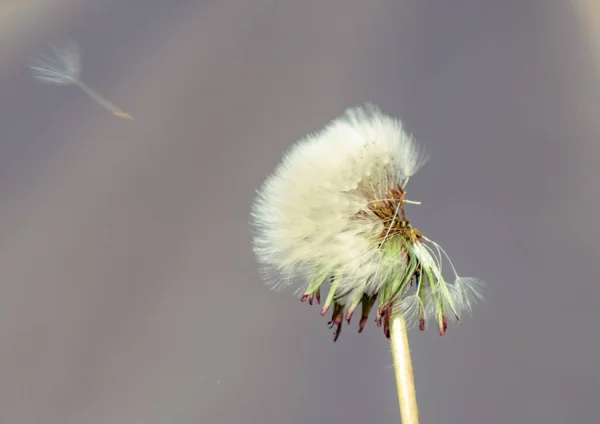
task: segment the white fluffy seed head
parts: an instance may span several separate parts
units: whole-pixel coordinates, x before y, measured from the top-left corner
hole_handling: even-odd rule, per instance
[[[437,322],[440,336],[446,332],[448,321],[454,317],[458,320],[463,312],[470,313],[473,304],[481,299],[481,280],[459,277],[452,262],[443,248],[410,225],[403,208],[406,181],[425,163],[427,157],[410,136],[404,132],[400,121],[386,116],[373,105],[348,110],[319,132],[303,138],[288,151],[280,164],[259,190],[252,211],[254,230],[254,250],[266,273],[267,281],[275,287],[284,287],[297,283],[303,300],[320,299],[320,286],[327,279],[331,284],[323,305],[322,314],[334,303],[331,325],[337,325],[334,341],[339,335],[343,318],[349,321],[356,307],[362,303],[359,331],[363,328],[374,302],[378,301],[376,319],[390,338],[389,325],[392,314],[398,312],[405,316],[409,325],[418,324],[423,331],[429,317]],[[447,284],[441,268],[445,261],[449,264],[456,278],[453,284]]]
[[[427,159],[423,151],[403,129],[401,122],[385,115],[375,106],[368,105],[348,110],[321,131],[301,139],[287,153],[280,164],[259,190],[252,211],[255,232],[254,241],[255,254],[267,273],[269,281],[277,287],[293,284],[300,275],[300,289],[310,283],[334,274],[340,293],[376,293],[385,281],[402,271],[402,260],[387,260],[379,247],[379,237],[384,229],[381,219],[369,212],[369,202],[388,197],[388,189],[400,185],[417,172]],[[357,216],[360,211],[368,212]]]

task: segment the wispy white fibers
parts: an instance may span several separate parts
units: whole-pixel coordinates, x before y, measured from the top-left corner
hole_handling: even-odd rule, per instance
[[[419,322],[422,329],[428,316],[438,320],[441,335],[445,332],[447,316],[458,317],[462,309],[469,309],[479,292],[471,290],[471,279],[457,279],[455,285],[447,284],[442,274],[443,251],[439,245],[425,238],[422,233],[409,224],[403,208],[406,182],[428,161],[425,152],[404,130],[401,121],[385,115],[374,105],[349,109],[319,132],[306,136],[294,145],[259,190],[252,211],[254,230],[254,251],[265,272],[268,283],[276,287],[295,286],[302,291],[303,299],[319,300],[321,283],[329,280],[331,285],[321,313],[334,304],[332,323],[338,325],[337,337],[343,316],[349,321],[358,304],[362,304],[361,329],[373,303],[378,300],[377,320],[389,337],[389,319],[393,308],[404,313],[408,321]]]
[[[290,284],[300,271],[311,280],[318,275],[314,261],[335,272],[340,289],[351,289],[366,282],[379,265],[379,275],[384,276],[398,267],[393,263],[381,267],[382,254],[377,248],[377,236],[384,229],[381,220],[372,215],[356,219],[357,212],[366,208],[370,198],[378,199],[387,197],[387,188],[396,182],[415,173],[424,161],[424,157],[409,156],[417,150],[412,146],[412,140],[403,133],[401,123],[383,115],[373,106],[348,110],[344,116],[334,121],[320,133],[308,136],[296,144],[286,155],[280,165],[260,190],[253,211],[256,225],[255,250],[261,262],[274,271],[275,284]],[[375,291],[379,288],[381,277],[369,283]],[[369,198],[362,192],[369,192]]]
[[[40,55],[34,59],[30,67],[33,73],[33,77],[42,82],[61,85],[67,85],[74,84],[80,88],[93,99],[109,111],[120,118],[129,119],[134,119],[131,115],[125,112],[85,84],[80,80],[81,68],[81,61],[79,49],[76,43],[72,40],[67,40],[62,46],[51,45],[47,54]]]

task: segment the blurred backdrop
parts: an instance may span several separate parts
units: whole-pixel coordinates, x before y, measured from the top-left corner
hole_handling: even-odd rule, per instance
[[[354,322],[334,345],[324,317],[289,293],[275,293],[262,285],[251,250],[249,211],[255,191],[295,139],[319,129],[347,107],[372,101],[389,114],[403,119],[409,131],[431,151],[432,159],[411,182],[410,198],[424,202],[408,211],[414,224],[446,247],[461,272],[487,280],[486,303],[442,338],[434,330],[410,333],[422,423],[598,423],[600,387],[600,228],[597,222],[600,138],[600,8],[595,0],[369,0],[177,0],[52,0],[4,0],[0,5],[0,419],[2,424],[391,423],[399,420],[389,345],[372,321],[360,336]],[[83,57],[83,81],[136,117],[135,122],[115,118],[74,87],[44,85],[32,80],[27,66],[32,56],[66,36],[78,41]]]

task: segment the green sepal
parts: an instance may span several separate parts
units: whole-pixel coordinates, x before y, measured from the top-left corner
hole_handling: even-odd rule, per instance
[[[324,314],[329,308],[334,298],[335,292],[337,288],[338,284],[338,281],[336,281],[335,277],[331,277],[332,279],[328,293],[327,297],[323,305],[321,313]]]
[[[444,298],[450,307],[450,308],[455,315],[455,316],[459,316],[459,315],[452,299],[451,293],[450,292],[445,282],[442,282],[442,289],[444,293]]]
[[[417,260],[413,250],[409,244],[405,244],[405,250],[409,261],[405,268],[401,277],[385,284],[384,297],[383,301],[381,298],[379,303],[380,307],[393,301],[406,291],[415,272],[417,265]]]
[[[429,286],[430,292],[434,306],[434,309],[437,310],[438,296],[436,287],[432,272],[430,268],[424,266],[423,269],[425,273],[426,279]]]
[[[351,316],[359,304],[360,304],[364,297],[364,292],[360,292],[354,296],[351,302],[347,311],[347,316],[346,314],[347,319]]]
[[[327,278],[329,274],[329,272],[320,272],[316,278],[311,282],[310,282],[308,286],[304,292],[305,295],[309,295],[316,291],[325,281]]]
[[[364,294],[362,298],[362,303],[361,301],[362,309],[362,317],[368,317],[374,305],[376,300],[376,296],[369,296],[365,294]]]

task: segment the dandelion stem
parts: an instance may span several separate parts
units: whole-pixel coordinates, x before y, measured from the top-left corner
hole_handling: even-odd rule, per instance
[[[418,410],[410,352],[407,335],[407,330],[404,318],[401,313],[397,313],[392,317],[390,338],[395,372],[401,419],[402,424],[419,424]]]

